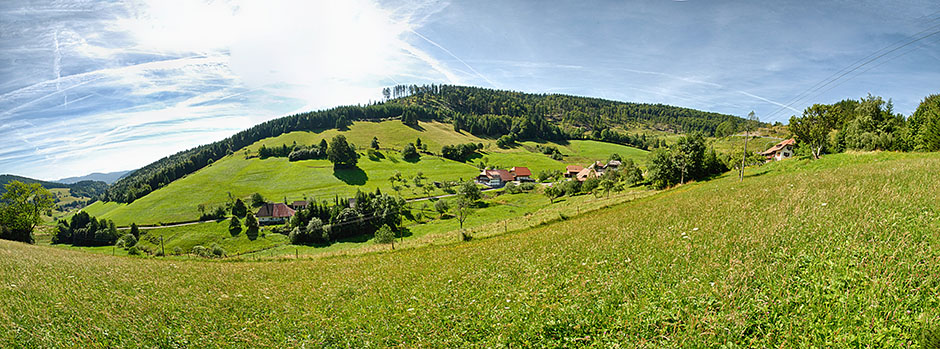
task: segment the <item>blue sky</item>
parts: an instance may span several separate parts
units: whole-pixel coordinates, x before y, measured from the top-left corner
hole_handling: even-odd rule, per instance
[[[895,110],[908,116],[925,96],[940,92],[940,34],[926,36],[940,31],[940,3],[933,1],[560,1],[285,1],[185,1],[171,0],[42,2],[10,0],[0,2],[0,171],[44,179],[137,168],[175,152],[218,140],[263,121],[287,114],[379,99],[382,87],[397,84],[450,83],[535,92],[574,94],[632,102],[661,103],[738,115],[753,111],[764,121],[785,121],[809,105],[874,94],[893,99]],[[820,89],[813,86],[846,68],[872,60]]]

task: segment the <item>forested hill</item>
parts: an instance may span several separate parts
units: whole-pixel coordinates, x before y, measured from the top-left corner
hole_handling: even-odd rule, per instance
[[[7,192],[4,185],[14,180],[30,184],[33,183],[38,183],[46,189],[61,188],[68,188],[74,196],[90,197],[93,198],[98,197],[106,192],[108,185],[104,182],[87,180],[69,184],[45,181],[19,176],[8,174],[4,174],[0,176],[0,194]]]
[[[454,123],[455,129],[462,130],[481,136],[494,137],[507,136],[515,140],[530,139],[595,139],[647,148],[657,145],[658,139],[648,139],[645,135],[631,134],[622,131],[637,125],[646,125],[683,132],[699,131],[707,135],[712,135],[721,123],[741,123],[747,121],[733,116],[662,105],[628,103],[591,98],[560,95],[534,94],[447,85],[409,86],[400,85],[382,90],[388,101],[361,106],[342,106],[326,110],[297,114],[267,121],[220,141],[180,152],[157,161],[135,171],[114,183],[101,199],[108,201],[131,202],[187,174],[192,173],[219,159],[259,140],[294,131],[310,131],[345,127],[355,120],[380,120],[400,117],[403,123],[417,127],[417,120],[434,120]]]
[[[609,128],[643,127],[673,131],[680,133],[701,132],[707,135],[712,135],[721,123],[726,122],[737,124],[745,122],[742,118],[730,115],[660,104],[629,103],[595,98],[556,94],[535,94],[473,87],[444,85],[416,86],[406,86],[400,85],[382,92],[391,97],[399,97],[395,101],[402,104],[444,109],[460,115],[499,115],[513,117],[535,115],[563,125],[566,132],[571,133],[602,131]]]

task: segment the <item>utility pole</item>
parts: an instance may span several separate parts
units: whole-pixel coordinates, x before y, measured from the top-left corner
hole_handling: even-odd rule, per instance
[[[163,235],[162,237],[161,235],[161,252],[162,256],[165,256],[164,239]]]
[[[749,137],[750,121],[759,121],[755,114],[752,110],[748,115],[748,119],[745,123],[745,129],[746,133],[745,137],[744,152],[742,156],[742,161],[741,166],[739,170],[739,180],[743,182],[743,175],[747,153],[747,145]]]

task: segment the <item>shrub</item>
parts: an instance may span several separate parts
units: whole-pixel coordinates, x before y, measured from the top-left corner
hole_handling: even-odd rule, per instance
[[[518,187],[523,191],[527,191],[525,192],[531,191],[535,189],[536,185],[535,183],[528,182],[524,182]]]
[[[129,233],[124,235],[119,239],[117,243],[117,247],[121,247],[127,249],[133,247],[137,244],[137,240],[134,236],[134,235]]]
[[[471,241],[473,238],[472,232],[466,231],[461,231],[461,237],[462,241],[467,242]]]
[[[164,253],[162,249],[157,251],[156,251],[154,255],[159,257],[163,257],[164,255]]]
[[[183,253],[183,249],[181,247],[177,246],[178,247],[174,247],[173,252],[174,255],[182,255]]]
[[[236,235],[240,232],[242,228],[241,223],[237,216],[233,216],[230,222],[229,229],[229,230],[232,235]]]
[[[190,253],[197,256],[204,257],[209,257],[210,255],[210,250],[200,245],[197,245],[192,248]]]
[[[213,244],[211,250],[212,254],[217,257],[221,257],[225,256],[225,251],[221,246],[217,244]]]
[[[255,194],[252,194],[250,199],[251,201],[251,206],[255,207],[259,207],[265,203],[265,199],[262,195],[258,193],[253,193]]]
[[[509,135],[504,135],[499,138],[498,138],[496,143],[499,148],[507,148],[511,147],[515,144],[515,140],[513,136]]]
[[[443,214],[447,212],[450,208],[448,202],[445,200],[441,199],[434,203],[434,209],[443,216]]]
[[[386,224],[381,227],[375,234],[375,243],[388,244],[394,242],[395,235],[391,228]]]
[[[410,143],[406,145],[402,151],[402,154],[403,158],[408,159],[416,159],[420,157],[414,144]]]
[[[141,254],[141,250],[136,246],[132,246],[128,251],[128,254],[131,255],[139,255]]]

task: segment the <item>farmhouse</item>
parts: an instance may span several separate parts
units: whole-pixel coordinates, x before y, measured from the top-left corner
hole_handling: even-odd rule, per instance
[[[492,187],[500,187],[504,186],[506,182],[513,181],[513,175],[508,171],[501,169],[490,170],[486,169],[488,170],[483,170],[477,178],[477,181],[482,184]]]
[[[305,209],[308,205],[308,201],[293,201],[289,206],[296,211],[297,210]]]
[[[582,182],[588,179],[593,178],[597,178],[601,176],[604,172],[599,172],[595,170],[594,166],[587,167],[589,168],[584,168],[576,174],[575,179]]]
[[[767,161],[773,161],[771,160],[779,161],[783,159],[791,157],[794,153],[793,148],[795,144],[795,139],[791,138],[783,141],[773,146],[765,151],[759,154],[765,156]]]
[[[295,214],[295,210],[291,208],[287,205],[282,203],[266,203],[260,207],[255,216],[261,224],[279,224],[284,222]]]
[[[526,167],[511,167],[510,172],[515,181],[525,182],[523,181],[533,181],[532,176],[531,170]]]
[[[584,169],[582,166],[574,165],[569,165],[566,167],[566,171],[564,175],[567,178],[574,178]]]

